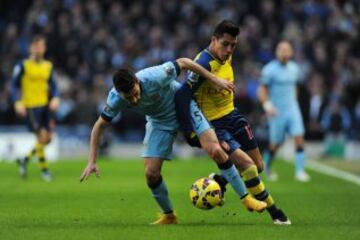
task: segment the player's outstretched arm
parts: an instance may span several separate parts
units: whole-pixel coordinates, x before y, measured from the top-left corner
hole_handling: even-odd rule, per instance
[[[218,91],[221,92],[225,90],[230,92],[234,90],[234,85],[228,81],[227,80],[218,78],[213,74],[200,65],[188,58],[180,58],[176,60],[181,70],[189,70],[201,75],[207,79],[212,83],[213,83]]]
[[[267,115],[272,116],[276,115],[277,114],[277,110],[276,109],[270,100],[268,94],[268,90],[266,86],[265,85],[261,85],[259,88],[258,93],[258,97],[259,99],[262,104],[263,108]]]
[[[99,170],[96,164],[96,159],[98,151],[98,147],[100,142],[100,139],[102,135],[104,130],[108,125],[109,123],[100,116],[94,125],[91,134],[90,142],[88,159],[88,163],[83,172],[80,178],[80,182],[87,179],[88,177],[91,173],[95,173],[98,178],[100,175]]]

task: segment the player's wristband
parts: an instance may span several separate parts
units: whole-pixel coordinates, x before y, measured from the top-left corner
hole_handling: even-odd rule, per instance
[[[267,111],[268,111],[274,108],[273,104],[268,100],[269,101],[264,102],[263,105],[262,104],[264,110]]]

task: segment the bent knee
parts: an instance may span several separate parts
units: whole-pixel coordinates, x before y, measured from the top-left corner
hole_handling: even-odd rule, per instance
[[[152,184],[156,183],[160,178],[160,172],[157,170],[150,169],[146,169],[145,174],[147,183],[151,185]]]
[[[206,150],[209,156],[217,162],[219,163],[223,162],[227,160],[227,155],[219,144],[211,144]]]
[[[52,139],[52,135],[51,133],[47,131],[42,129],[37,135],[38,140],[41,144],[46,145],[50,143]]]
[[[264,165],[262,161],[258,162],[256,164],[258,172],[259,173],[263,172],[264,168]]]

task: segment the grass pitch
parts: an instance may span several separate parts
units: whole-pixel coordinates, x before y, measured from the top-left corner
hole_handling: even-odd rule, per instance
[[[293,178],[293,166],[283,162],[277,162],[275,166],[281,176],[280,181],[266,184],[278,205],[287,213],[294,225],[288,226],[274,226],[266,212],[261,214],[247,212],[231,189],[226,193],[225,206],[209,211],[196,209],[191,205],[188,194],[189,187],[195,180],[216,170],[216,165],[209,160],[196,158],[184,161],[176,160],[164,164],[163,175],[170,192],[170,196],[179,218],[179,224],[175,226],[152,226],[148,223],[155,220],[158,209],[145,183],[142,161],[113,161],[109,159],[99,160],[101,175],[99,179],[92,175],[85,183],[79,183],[79,178],[86,161],[61,161],[50,165],[55,177],[54,182],[46,183],[41,180],[39,171],[34,163],[30,164],[28,180],[24,181],[18,178],[16,164],[0,163],[0,240],[22,239],[50,240],[61,239],[169,239],[173,240],[182,239],[304,239],[360,239],[360,186],[313,172],[311,182],[307,184],[295,182]]]

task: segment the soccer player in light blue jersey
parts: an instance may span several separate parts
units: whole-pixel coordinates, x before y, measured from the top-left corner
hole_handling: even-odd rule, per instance
[[[176,92],[180,86],[176,79],[182,69],[190,70],[199,74],[215,84],[219,90],[226,90],[231,91],[233,86],[225,80],[216,77],[204,68],[189,59],[181,58],[171,62],[167,62],[161,65],[143,69],[135,74],[131,71],[127,69],[120,69],[114,75],[113,79],[114,87],[109,93],[106,106],[94,126],[91,134],[88,164],[84,170],[80,179],[81,182],[92,173],[99,175],[99,170],[96,164],[96,159],[98,148],[100,138],[104,129],[119,112],[123,110],[130,110],[146,115],[147,122],[144,141],[145,149],[143,155],[145,162],[145,174],[148,185],[154,198],[164,213],[159,218],[154,224],[177,224],[177,218],[174,213],[172,205],[168,196],[168,191],[164,181],[161,175],[161,168],[164,160],[171,160],[172,146],[176,136],[178,128],[178,124],[176,117],[174,97]],[[246,188],[234,166],[218,142],[216,135],[195,103],[192,101],[190,109],[195,131],[203,148],[217,163],[219,167],[236,192],[243,197],[243,203],[250,210],[261,211],[266,207],[266,203],[256,200],[246,193]]]
[[[299,78],[299,68],[297,64],[291,60],[293,52],[290,42],[283,41],[277,44],[276,53],[277,59],[266,64],[262,70],[261,79],[261,85],[259,89],[259,98],[268,117],[270,139],[269,140],[269,148],[265,154],[264,158],[265,164],[265,171],[269,179],[274,181],[278,178],[277,174],[271,171],[271,164],[274,156],[277,150],[284,141],[286,133],[293,137],[296,146],[295,161],[295,179],[304,182],[310,181],[310,177],[305,171],[304,135],[304,129],[302,117],[297,99],[296,89],[296,85]]]

